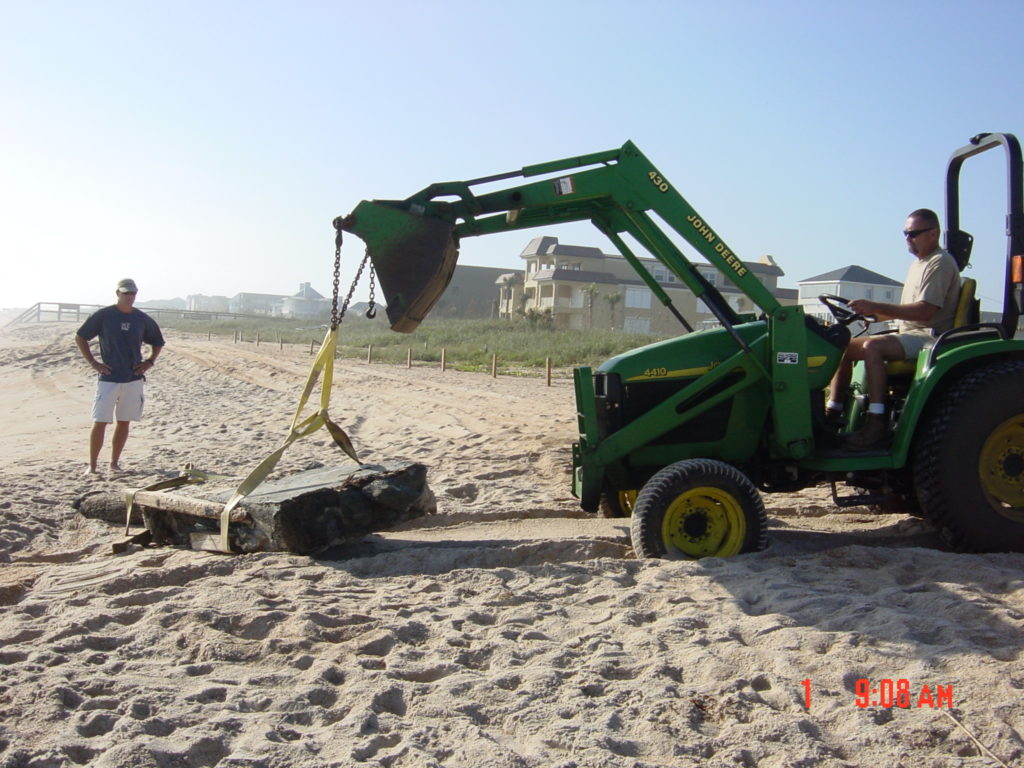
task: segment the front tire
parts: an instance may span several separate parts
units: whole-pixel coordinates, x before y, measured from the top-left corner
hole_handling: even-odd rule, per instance
[[[637,497],[637,490],[606,490],[601,497],[599,510],[602,517],[607,518],[626,518],[631,516]]]
[[[924,422],[914,450],[915,487],[925,516],[939,526],[952,546],[963,551],[1000,552],[1024,552],[1024,404],[1020,398],[1024,388],[1024,362],[1014,361],[994,364],[969,373],[942,393]]]
[[[631,527],[632,544],[638,558],[672,558],[695,559],[710,556],[722,557],[763,550],[767,543],[767,517],[759,492],[747,477],[734,467],[721,461],[706,459],[692,459],[674,463],[657,472],[641,489],[634,506]]]

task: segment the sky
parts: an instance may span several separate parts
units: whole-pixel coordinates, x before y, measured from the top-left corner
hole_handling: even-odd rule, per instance
[[[0,0],[0,308],[28,307],[37,302],[113,303],[117,280],[132,276],[140,286],[139,302],[198,294],[295,293],[304,281],[328,296],[334,253],[332,220],[368,198],[403,199],[434,182],[473,179],[547,161],[616,148],[631,139],[741,258],[752,262],[769,253],[784,271],[781,287],[853,263],[902,281],[910,258],[900,232],[910,210],[929,206],[945,217],[944,184],[948,156],[980,131],[1024,132],[1018,33],[1024,24],[1024,2],[866,1],[862,2],[606,0],[315,2]],[[978,279],[983,309],[1000,310],[1005,259],[1006,171],[1001,149],[968,161],[961,178],[961,224],[976,237],[971,276]],[[615,251],[590,224],[574,224],[463,240],[459,263],[517,269],[528,240],[540,234]],[[363,254],[362,243],[350,235],[342,251],[342,288],[346,289]]]

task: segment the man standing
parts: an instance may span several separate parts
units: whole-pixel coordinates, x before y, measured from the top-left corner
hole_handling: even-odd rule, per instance
[[[903,232],[909,252],[916,256],[908,271],[899,305],[860,299],[851,301],[850,306],[856,313],[882,320],[898,320],[897,334],[866,336],[853,339],[846,349],[830,385],[829,417],[839,417],[851,381],[853,362],[864,360],[869,400],[869,408],[864,426],[847,438],[846,447],[859,451],[880,447],[888,437],[885,410],[887,391],[886,360],[916,360],[919,351],[952,326],[960,291],[959,269],[953,257],[939,246],[940,228],[937,215],[930,209],[917,209],[907,218]]]
[[[126,278],[119,282],[116,289],[117,303],[99,310],[89,317],[78,331],[75,340],[82,355],[99,376],[92,415],[94,421],[90,437],[88,474],[96,474],[98,457],[104,441],[106,426],[116,419],[110,466],[112,471],[119,471],[119,460],[128,437],[130,422],[141,419],[144,399],[144,376],[153,366],[165,343],[157,323],[149,316],[134,306],[138,289],[134,281]],[[93,356],[89,341],[99,336],[102,363]],[[143,343],[150,345],[152,351],[147,359],[142,358],[141,348]]]

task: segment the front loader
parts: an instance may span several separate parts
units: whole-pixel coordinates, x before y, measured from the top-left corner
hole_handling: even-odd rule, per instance
[[[1012,339],[1022,307],[1024,219],[1020,146],[1011,134],[982,134],[952,155],[947,172],[947,242],[962,269],[969,262],[971,236],[959,229],[958,169],[968,157],[1003,145],[1009,168],[1008,256],[1002,322],[981,324],[962,311],[960,327],[936,339],[909,370],[892,376],[892,442],[888,449],[852,453],[824,422],[824,391],[850,339],[854,316],[839,296],[823,299],[838,321],[826,326],[797,306],[782,305],[708,223],[631,141],[618,149],[536,165],[485,178],[432,185],[405,200],[364,201],[334,226],[362,237],[380,281],[393,330],[412,332],[444,291],[453,272],[461,238],[587,219],[607,236],[651,292],[680,322],[682,335],[623,353],[594,369],[582,366],[573,371],[580,440],[573,445],[573,491],[586,511],[630,516],[633,546],[639,557],[725,556],[764,548],[767,522],[760,492],[789,491],[829,482],[838,505],[872,504],[899,498],[936,522],[959,548],[1024,551],[1024,343]],[[720,326],[695,332],[625,241],[630,235],[705,304]],[[759,311],[738,315],[662,227],[663,223],[732,282]],[[849,431],[862,419],[863,372],[848,393]],[[538,180],[479,194],[472,188],[519,178]],[[840,497],[838,483],[855,490]]]

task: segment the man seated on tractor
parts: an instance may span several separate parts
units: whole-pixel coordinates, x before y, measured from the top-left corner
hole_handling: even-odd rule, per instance
[[[960,291],[959,269],[953,257],[939,246],[940,228],[936,213],[928,209],[917,209],[907,217],[903,234],[915,259],[909,267],[899,305],[862,299],[851,300],[850,307],[861,316],[898,321],[896,334],[863,336],[850,340],[830,385],[827,417],[832,423],[841,419],[844,398],[851,382],[853,363],[864,360],[869,403],[864,425],[846,439],[846,447],[859,452],[884,446],[889,431],[885,411],[888,390],[885,363],[891,360],[915,360],[923,348],[952,326]]]

